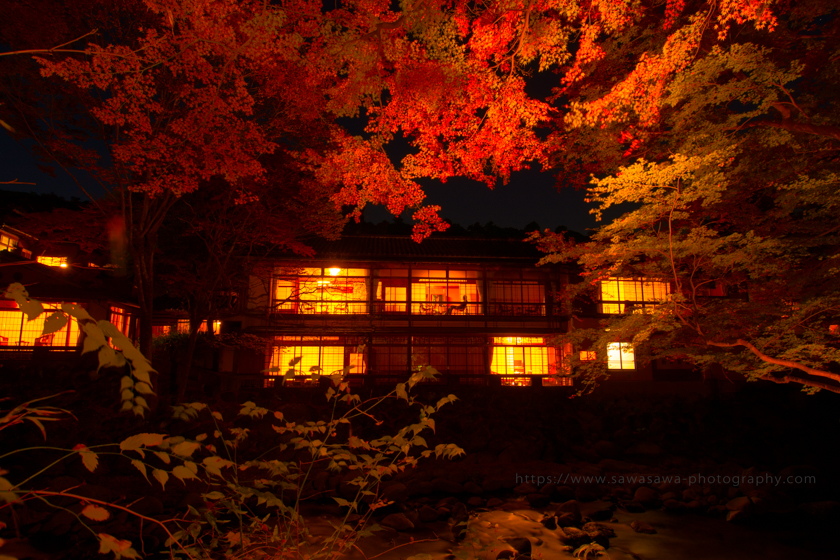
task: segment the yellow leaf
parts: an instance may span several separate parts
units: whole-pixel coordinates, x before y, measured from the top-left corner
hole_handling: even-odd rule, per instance
[[[98,463],[98,455],[90,450],[83,444],[78,444],[72,449],[79,452],[83,464],[89,472],[93,472],[97,469]]]
[[[148,482],[148,478],[145,464],[138,460],[131,460],[131,464],[137,468]]]
[[[185,457],[190,457],[200,446],[200,444],[192,442],[185,441],[176,445],[172,448],[172,452],[177,455]]]
[[[127,450],[135,450],[145,446],[157,446],[164,442],[164,434],[146,433],[140,433],[142,434],[137,434],[126,439],[120,443],[120,449],[124,451]]]
[[[161,483],[163,489],[165,489],[165,485],[168,480],[169,476],[167,472],[159,469],[154,469],[152,473],[155,479]]]
[[[106,509],[93,504],[88,504],[82,509],[81,514],[90,519],[96,521],[104,521],[110,518],[110,513]]]
[[[197,478],[195,473],[191,470],[184,466],[177,466],[173,469],[172,474],[183,482],[186,479]]]

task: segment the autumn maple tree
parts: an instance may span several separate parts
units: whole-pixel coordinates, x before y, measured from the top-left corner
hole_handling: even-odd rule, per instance
[[[637,361],[678,360],[706,370],[716,364],[750,379],[799,384],[807,390],[840,391],[840,294],[836,280],[840,259],[840,228],[836,224],[838,207],[840,107],[836,101],[840,28],[830,6],[815,2],[802,4],[778,17],[772,35],[745,29],[737,38],[706,46],[681,71],[664,82],[652,122],[644,122],[637,111],[630,116],[638,142],[627,150],[625,161],[614,173],[593,177],[588,192],[599,218],[605,211],[617,216],[596,231],[589,243],[577,244],[555,235],[535,236],[549,254],[545,262],[576,261],[582,267],[584,281],[565,294],[570,311],[597,296],[598,283],[609,278],[646,278],[668,283],[671,292],[657,304],[610,318],[597,326],[580,320],[565,338],[579,347],[592,349],[600,359],[573,364],[589,384],[606,375],[607,345],[625,340],[635,347]]]
[[[308,166],[316,180],[335,189],[332,203],[350,208],[357,217],[366,204],[385,204],[393,214],[413,207],[417,240],[445,227],[434,206],[424,206],[420,181],[467,177],[492,186],[526,165],[562,166],[565,176],[586,177],[638,155],[648,146],[680,139],[669,120],[677,108],[695,101],[686,85],[687,101],[676,101],[674,85],[701,62],[722,63],[734,45],[748,42],[734,37],[771,37],[786,11],[774,3],[752,0],[637,2],[518,0],[484,2],[405,0],[398,4],[384,1],[349,1],[332,5],[306,0],[279,3],[179,0],[126,0],[115,5],[115,16],[91,0],[98,32],[79,28],[78,16],[46,50],[31,45],[32,38],[15,29],[8,43],[17,55],[35,54],[41,73],[54,89],[44,103],[25,103],[16,93],[30,82],[7,85],[11,124],[29,115],[24,128],[34,133],[56,121],[37,118],[37,111],[69,98],[77,109],[63,114],[86,125],[52,130],[50,155],[92,172],[121,195],[143,316],[142,347],[148,344],[157,228],[177,198],[221,177],[242,203],[253,196],[247,182],[268,179],[260,158],[277,151],[289,153]],[[365,131],[355,136],[337,124],[348,118],[361,122]],[[108,148],[107,162],[86,144],[92,136]],[[720,104],[703,93],[700,104]],[[551,84],[547,92],[533,85],[539,81]],[[408,146],[407,153],[395,153],[396,145]],[[17,9],[25,14],[28,4],[19,2]],[[711,110],[695,118],[714,118]]]

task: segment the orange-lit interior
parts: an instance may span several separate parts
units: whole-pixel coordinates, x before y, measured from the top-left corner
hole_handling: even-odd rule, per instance
[[[597,357],[595,352],[593,351],[581,351],[579,355],[580,362],[581,361],[592,361],[596,360]]]
[[[18,239],[9,236],[5,234],[0,234],[0,251],[5,251],[13,252],[18,246]]]
[[[311,345],[295,345],[293,346],[273,346],[270,360],[269,367],[276,367],[279,371],[272,373],[271,377],[278,376],[282,377],[290,368],[294,370],[294,376],[308,378],[314,375],[330,375],[343,372],[346,365],[350,367],[349,374],[364,374],[366,370],[364,355],[359,348],[337,345],[333,346],[325,345],[321,346]],[[273,386],[273,379],[266,379],[266,386]],[[290,362],[297,360],[295,364],[290,367]],[[345,354],[347,359],[345,365]]]
[[[551,375],[557,373],[557,353],[555,347],[544,346],[544,339],[540,337],[494,337],[493,342],[491,365],[491,373],[499,375],[511,375],[515,376],[530,375]]]
[[[635,369],[635,361],[634,350],[632,344],[628,342],[615,342],[607,344],[608,364],[608,369],[615,370],[630,370]]]
[[[60,309],[61,303],[42,303],[45,312],[32,321],[27,321],[25,316],[13,302],[7,302],[14,306],[13,308],[6,307],[0,308],[0,346],[31,346],[75,347],[78,341],[80,332],[78,327],[78,323],[74,320],[69,320],[67,325],[55,333],[44,336],[42,334],[46,318],[51,315],[50,311]]]
[[[64,268],[68,267],[68,257],[58,257],[42,256],[38,256],[35,260],[39,263],[48,266]]]
[[[479,271],[437,270],[414,270],[411,282],[412,313],[423,315],[469,315],[481,313],[481,297],[478,279]]]
[[[188,334],[190,330],[189,319],[178,319],[176,326],[177,332],[184,334]],[[213,321],[213,330],[214,334],[218,334],[221,325],[221,321]],[[197,332],[203,333],[207,333],[207,321],[203,321]],[[167,328],[166,335],[170,332]]]
[[[129,337],[129,327],[130,317],[127,311],[123,308],[112,306],[110,309],[110,321],[121,333],[127,337]]]
[[[364,269],[344,269],[333,267],[323,271],[319,268],[304,268],[304,274],[298,277],[280,278],[275,281],[275,308],[280,312],[307,314],[364,314],[368,312],[367,301],[368,296],[367,279],[368,271]]]
[[[650,280],[615,278],[609,278],[600,282],[600,312],[607,314],[618,314],[625,313],[628,305],[632,305],[633,312],[641,313],[652,304],[665,300],[670,292],[670,287],[667,282]]]

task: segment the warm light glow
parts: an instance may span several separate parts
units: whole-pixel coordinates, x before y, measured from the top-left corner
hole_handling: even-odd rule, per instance
[[[593,351],[581,351],[579,357],[580,361],[592,361],[596,360],[596,353]]]
[[[494,345],[491,358],[491,373],[502,375],[551,375],[557,373],[557,350],[553,347],[544,346],[544,339],[540,337],[493,337]]]
[[[39,263],[48,266],[66,268],[68,267],[68,261],[67,257],[58,257],[39,256],[35,259]]]
[[[27,321],[22,311],[17,308],[16,304],[9,302],[11,306],[3,306],[0,310],[0,346],[30,346],[75,347],[79,337],[79,330],[78,323],[74,320],[70,320],[63,328],[56,332],[48,335],[43,335],[44,324],[47,318],[51,315],[51,311],[61,309],[61,303],[42,303],[46,312],[31,321]]]
[[[600,282],[600,312],[606,314],[619,314],[627,312],[627,306],[631,307],[634,313],[642,313],[651,305],[665,300],[670,292],[670,286],[667,282],[645,279],[609,278]]]
[[[320,269],[314,269],[319,273],[295,278],[279,278],[275,281],[274,298],[276,311],[282,313],[311,314],[367,314],[368,291],[366,278],[353,276],[366,276],[369,271],[361,269],[345,269],[333,268],[328,270],[329,277],[320,276]]]
[[[608,369],[615,370],[630,370],[635,369],[635,363],[634,350],[632,344],[628,342],[615,342],[607,344],[608,360]]]

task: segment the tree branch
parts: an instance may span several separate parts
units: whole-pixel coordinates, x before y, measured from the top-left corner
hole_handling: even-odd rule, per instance
[[[746,348],[764,362],[799,370],[816,377],[828,378],[840,383],[840,375],[830,372],[813,368],[797,362],[772,357],[762,352],[755,346],[749,342],[739,338],[735,343],[725,343],[710,341],[705,341],[708,346],[727,348],[742,346]],[[785,376],[781,378],[777,378],[769,374],[765,374],[760,378],[780,383],[797,382],[805,385],[817,387],[840,393],[840,387],[791,376]]]

